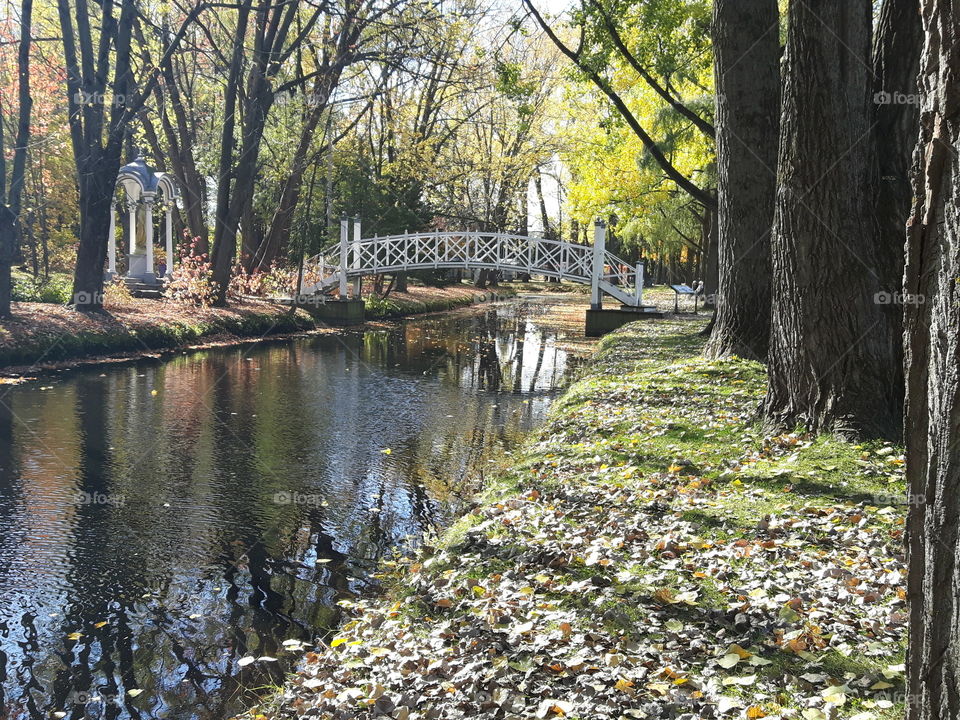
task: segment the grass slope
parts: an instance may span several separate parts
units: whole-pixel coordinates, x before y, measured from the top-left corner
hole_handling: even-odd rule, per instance
[[[139,299],[132,299],[107,306],[107,312],[100,314],[80,314],[62,304],[31,302],[15,302],[11,319],[0,320],[0,366],[26,371],[58,364],[75,358],[150,353],[209,342],[250,339],[330,328],[303,309],[292,312],[289,308],[265,302],[232,303],[228,308],[200,308],[180,303]],[[368,320],[386,319],[456,308],[493,298],[493,294],[464,284],[445,288],[412,287],[408,293],[396,293],[386,300],[366,297]],[[515,295],[514,291],[505,289],[496,293],[503,298]]]
[[[765,388],[762,366],[742,360],[707,361],[698,355],[702,344],[687,322],[637,323],[605,339],[583,379],[555,406],[551,418],[505,473],[479,497],[475,510],[414,558],[399,558],[385,568],[386,595],[346,604],[352,616],[328,643],[307,654],[299,672],[250,718],[643,718],[892,718],[902,715],[904,614],[903,523],[901,457],[896,448],[790,434],[767,438],[753,420]]]

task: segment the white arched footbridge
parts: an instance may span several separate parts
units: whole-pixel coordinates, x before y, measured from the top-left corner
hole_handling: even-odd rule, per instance
[[[600,308],[604,293],[631,308],[642,308],[644,264],[630,265],[605,249],[606,227],[601,221],[596,224],[593,247],[537,237],[474,231],[418,232],[370,238],[362,238],[360,219],[352,220],[352,238],[349,218],[341,220],[340,242],[304,262],[302,295],[338,293],[342,300],[350,296],[350,280],[353,280],[353,298],[358,296],[359,278],[365,275],[431,269],[491,270],[539,275],[591,285],[591,301],[594,308]]]

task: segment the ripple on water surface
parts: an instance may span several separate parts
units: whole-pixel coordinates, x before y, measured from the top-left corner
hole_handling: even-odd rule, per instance
[[[284,671],[282,640],[311,637],[336,622],[336,601],[365,587],[368,569],[383,552],[412,541],[425,529],[447,520],[449,491],[542,418],[571,361],[532,306],[515,302],[476,312],[411,321],[397,328],[182,355],[173,359],[67,373],[55,381],[10,388],[0,406],[0,714],[6,720],[45,718],[64,711],[67,718],[220,718],[238,706],[237,685],[256,686]],[[281,657],[281,663],[257,662],[240,669],[237,660],[248,655]]]

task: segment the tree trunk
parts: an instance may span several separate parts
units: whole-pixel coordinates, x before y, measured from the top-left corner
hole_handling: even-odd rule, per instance
[[[198,254],[208,253],[208,229],[204,213],[207,200],[206,180],[198,169],[193,148],[196,134],[190,125],[174,69],[172,57],[166,56],[161,68],[165,91],[169,99],[167,106],[173,111],[176,127],[171,123],[166,112],[161,107],[159,114],[170,152],[171,165],[181,182],[183,193],[182,201],[186,216],[186,221],[191,237],[199,239],[196,248]],[[162,95],[158,90],[158,103]]]
[[[703,307],[712,307],[718,292],[719,276],[719,250],[717,212],[714,208],[704,208],[701,239],[701,247],[705,248],[705,264],[703,280],[704,284],[704,292],[707,297]],[[683,282],[679,278],[673,282]]]
[[[913,208],[907,231],[904,297],[907,453],[906,471],[910,504],[908,519],[908,592],[910,627],[907,660],[907,720],[939,720],[960,717],[960,604],[957,593],[960,571],[957,561],[960,521],[960,327],[960,191],[954,173],[960,173],[960,119],[957,114],[960,91],[956,78],[960,72],[960,8],[946,0],[924,0],[922,12],[926,36],[922,60],[920,132],[913,177]]]
[[[714,0],[713,37],[715,56],[717,164],[718,175],[718,219],[717,226],[718,282],[715,323],[707,348],[708,357],[735,355],[761,361],[767,356],[770,322],[770,236],[774,212],[780,92],[778,9],[776,0]]]
[[[905,226],[910,213],[911,196],[910,171],[913,150],[916,144],[919,113],[917,81],[923,34],[918,1],[914,0],[885,0],[881,9],[875,40],[873,60],[874,141],[876,163],[875,172],[874,213],[877,223],[876,265],[880,283],[881,299],[890,300],[879,307],[889,328],[889,336],[896,374],[891,379],[891,385],[897,392],[896,403],[902,409],[903,395],[902,357],[903,313],[902,303],[898,301],[903,279]]]
[[[880,283],[875,266],[875,238],[869,187],[872,152],[869,136],[872,116],[869,59],[871,8],[870,0],[807,0],[790,4],[778,173],[779,180],[772,250],[773,286],[772,327],[768,369],[769,383],[765,406],[766,417],[774,426],[792,428],[800,424],[811,430],[896,437],[899,424],[892,381],[895,375],[888,328],[875,301]]]

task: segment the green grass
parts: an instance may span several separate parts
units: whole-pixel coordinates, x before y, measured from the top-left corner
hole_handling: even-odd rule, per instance
[[[364,298],[365,317],[369,320],[393,319],[418,314],[451,310],[472,305],[477,301],[475,296],[462,295],[457,297],[447,298],[440,297],[422,302],[394,296],[381,297],[369,296]],[[494,288],[486,292],[492,292],[503,298],[516,296],[516,292],[509,288]]]

